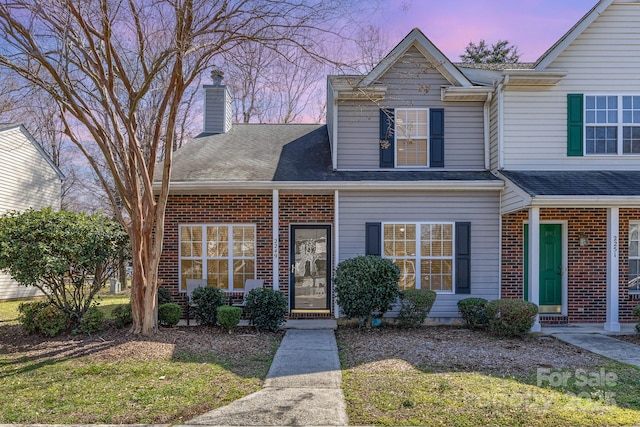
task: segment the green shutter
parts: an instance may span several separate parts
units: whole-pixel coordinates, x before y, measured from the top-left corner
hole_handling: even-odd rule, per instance
[[[567,156],[583,156],[583,143],[584,139],[583,135],[584,123],[583,124],[584,104],[584,98],[582,94],[567,94]]]
[[[394,126],[394,109],[390,108],[391,109],[380,109],[380,134],[379,147],[380,153],[379,157],[380,163],[380,168],[393,168],[395,165]]]

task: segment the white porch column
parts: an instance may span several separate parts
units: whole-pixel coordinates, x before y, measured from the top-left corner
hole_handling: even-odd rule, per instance
[[[272,196],[272,225],[273,247],[272,252],[273,288],[275,290],[279,290],[279,190],[275,189],[274,188]]]
[[[606,301],[606,322],[603,328],[608,331],[620,331],[619,314],[619,208],[613,207],[607,209],[607,278]]]
[[[529,291],[528,300],[534,304],[539,305],[539,282],[540,262],[539,258],[540,250],[540,208],[536,207],[529,208],[529,234],[528,238],[529,244],[528,260],[529,272],[528,282],[529,286]],[[538,332],[541,330],[541,326],[539,322],[539,315],[536,315],[535,322],[531,329],[532,332]]]
[[[335,189],[334,196],[334,225],[333,230],[334,234],[333,253],[334,261],[333,270],[334,272],[339,262],[339,213],[339,191]],[[335,294],[333,283],[331,283],[331,294],[334,301],[334,316],[336,319],[339,318],[339,308]]]

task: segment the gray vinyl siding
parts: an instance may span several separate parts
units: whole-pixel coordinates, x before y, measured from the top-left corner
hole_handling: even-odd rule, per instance
[[[427,60],[416,48],[412,46],[402,58],[383,75],[379,82],[388,87],[385,99],[379,102],[368,101],[338,101],[338,169],[360,169],[371,170],[379,168],[379,108],[445,108],[445,169],[484,169],[484,141],[483,102],[443,102],[441,98],[440,87],[451,85]]]
[[[494,96],[491,101],[490,106],[490,133],[489,131],[490,139],[490,169],[495,170],[499,168],[499,115],[498,104],[499,106],[498,96]]]
[[[430,315],[432,317],[459,317],[456,304],[458,300],[472,296],[494,299],[498,298],[499,286],[499,192],[358,192],[340,191],[339,198],[339,261],[365,254],[365,222],[471,222],[471,295],[439,294]]]
[[[232,100],[226,86],[204,85],[205,92],[204,99],[203,133],[225,133],[232,128]]]
[[[13,210],[21,211],[31,208],[51,207],[57,210],[60,208],[60,202],[61,180],[57,173],[34,146],[20,129],[16,127],[0,133],[0,215]],[[35,288],[27,288],[18,286],[8,275],[0,273],[0,300],[33,296],[39,293]]]
[[[518,192],[513,190],[513,185],[507,185],[504,190],[501,199],[501,213],[504,214],[516,211],[527,205],[528,203],[522,195]]]
[[[549,65],[548,69],[563,70],[569,72],[558,85],[550,88],[531,91],[509,89],[505,91],[504,114],[505,169],[520,170],[622,170],[637,169],[640,162],[640,156],[597,156],[567,157],[567,93],[620,95],[629,94],[640,95],[640,43],[638,37],[638,26],[640,22],[640,3],[613,3]]]

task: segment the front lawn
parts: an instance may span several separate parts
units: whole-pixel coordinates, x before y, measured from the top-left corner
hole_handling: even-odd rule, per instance
[[[1,302],[0,307],[0,379],[0,396],[6,396],[0,408],[0,423],[41,424],[77,424],[92,423],[109,424],[132,423],[181,423],[260,389],[283,334],[256,333],[253,329],[238,328],[232,335],[218,328],[204,327],[178,328],[161,328],[156,336],[144,338],[129,334],[127,329],[109,329],[97,335],[64,335],[53,338],[26,335],[16,321],[18,302]],[[128,296],[102,296],[100,307],[109,316],[115,306],[128,302]]]
[[[426,327],[410,330],[388,328],[365,330],[345,327],[338,330],[338,342],[343,370],[343,384],[350,424],[449,426],[466,426],[489,425],[512,426],[530,425],[541,426],[588,426],[640,425],[640,370],[603,358],[548,337],[533,336],[522,339],[496,339],[482,332],[452,327]]]

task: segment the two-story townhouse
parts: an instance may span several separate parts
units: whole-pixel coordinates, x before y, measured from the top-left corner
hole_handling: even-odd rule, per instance
[[[327,125],[230,124],[230,95],[220,80],[205,86],[205,132],[175,153],[159,278],[183,302],[191,278],[222,289],[232,296],[240,296],[246,279],[263,279],[265,286],[280,290],[288,297],[291,318],[338,316],[330,278],[337,262],[366,253],[392,258],[401,268],[400,288],[433,288],[439,295],[430,315],[440,318],[457,317],[456,301],[469,295],[494,299],[499,296],[500,248],[500,193],[504,183],[489,172],[489,117],[493,86],[475,85],[416,28],[367,75],[328,77]]]
[[[534,63],[510,69],[494,70],[464,69],[465,74],[474,82],[493,85],[496,89],[491,102],[490,168],[505,181],[505,191],[501,198],[502,234],[501,295],[506,298],[524,298],[539,304],[541,321],[549,323],[572,323],[589,322],[604,323],[605,330],[620,330],[620,322],[632,321],[631,311],[640,298],[640,75],[640,2],[632,0],[601,0],[565,35]]]
[[[61,187],[64,176],[60,170],[24,126],[17,124],[0,124],[0,215],[10,211],[23,211],[30,208],[36,209],[47,207],[59,210],[61,202]],[[37,288],[21,286],[7,274],[0,272],[0,300],[24,298],[42,294]]]

